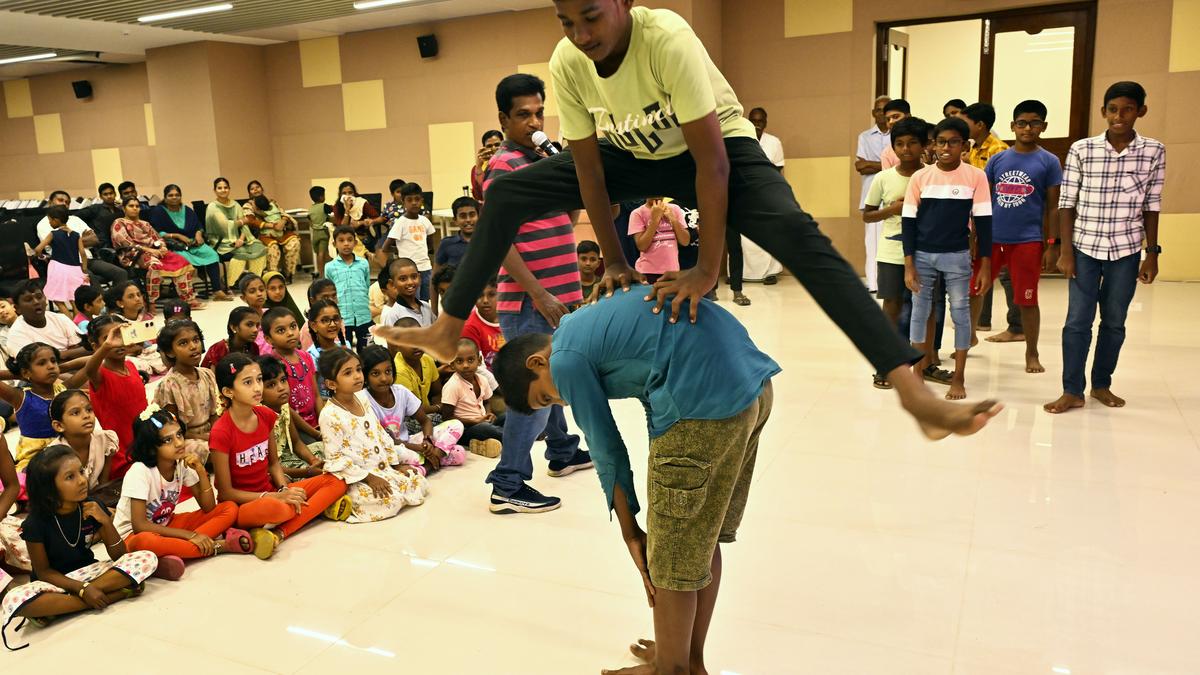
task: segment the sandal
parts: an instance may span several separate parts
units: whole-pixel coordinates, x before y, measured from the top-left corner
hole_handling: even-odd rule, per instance
[[[348,519],[352,513],[352,503],[349,497],[343,495],[323,511],[323,515],[327,518],[334,521],[344,521]]]
[[[734,303],[740,306],[749,306],[751,303],[750,299],[743,294],[739,292],[734,294],[733,299]]]
[[[120,590],[125,599],[136,597],[142,595],[145,589],[145,582],[141,582],[133,587],[125,587]]]
[[[923,373],[924,379],[927,381],[948,386],[951,382],[953,378],[953,373],[933,365],[925,367]]]
[[[250,554],[255,552],[255,542],[248,531],[232,527],[225,531],[224,536],[225,546],[225,551],[233,553]]]
[[[249,533],[254,543],[254,555],[262,560],[267,560],[272,556],[275,549],[280,540],[274,533],[263,528],[254,528]]]
[[[885,376],[876,373],[873,377],[873,385],[876,389],[887,390],[893,389],[893,385],[889,382]]]

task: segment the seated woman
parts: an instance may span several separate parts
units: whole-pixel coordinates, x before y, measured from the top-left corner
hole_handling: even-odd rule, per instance
[[[213,300],[230,301],[234,298],[227,293],[227,287],[221,276],[218,253],[205,242],[205,234],[193,209],[183,204],[181,188],[173,183],[164,187],[164,201],[151,210],[149,218],[151,224],[171,249],[187,260],[195,269],[207,275],[210,282]]]
[[[351,181],[342,181],[339,186],[338,199],[334,206],[333,219],[335,226],[347,225],[355,228],[358,243],[354,250],[356,256],[367,257],[368,248],[365,243],[368,238],[373,242],[384,238],[372,229],[384,224],[384,219],[376,208],[358,194],[356,186]],[[330,259],[337,259],[338,255],[331,240],[329,246]]]
[[[177,253],[168,250],[165,243],[149,223],[140,219],[140,203],[136,197],[131,196],[122,200],[123,217],[114,221],[111,234],[113,243],[118,249],[118,256],[121,266],[127,268],[136,267],[146,271],[146,288],[151,307],[155,305],[160,294],[161,281],[164,277],[173,280],[179,297],[195,310],[205,305],[195,299],[193,285],[194,269],[188,261]]]
[[[256,275],[261,276],[267,264],[267,249],[251,232],[244,214],[242,206],[230,197],[230,183],[225,177],[218,177],[214,182],[215,200],[208,203],[205,214],[205,230],[207,239],[219,255],[220,261],[226,264],[226,279],[229,287],[234,286],[243,273],[248,270]]]
[[[254,211],[260,223],[259,239],[267,248],[267,269],[282,272],[289,284],[299,264],[300,242],[295,219],[284,213],[278,204],[266,197],[261,182],[252,179],[247,187],[249,199],[243,208]]]

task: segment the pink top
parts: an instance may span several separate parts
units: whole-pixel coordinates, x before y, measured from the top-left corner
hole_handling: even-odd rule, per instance
[[[454,415],[456,419],[475,419],[485,417],[487,413],[485,402],[491,398],[493,392],[487,380],[476,373],[475,377],[481,389],[477,397],[473,385],[455,372],[442,388],[441,403],[454,406]]]
[[[653,240],[649,248],[642,252],[635,265],[635,269],[644,274],[662,274],[666,272],[679,270],[678,251],[678,243],[666,210],[671,211],[680,222],[684,222],[684,213],[680,207],[672,203],[665,205],[664,214],[655,225],[656,229]],[[645,231],[650,225],[651,209],[644,205],[632,211],[629,220],[628,234],[632,236]]]
[[[315,428],[319,427],[316,409],[317,394],[314,388],[314,378],[316,371],[316,367],[311,355],[304,351],[297,350],[293,353],[300,360],[295,363],[289,362],[281,356],[276,355],[284,365],[290,390],[290,405],[306,422]]]

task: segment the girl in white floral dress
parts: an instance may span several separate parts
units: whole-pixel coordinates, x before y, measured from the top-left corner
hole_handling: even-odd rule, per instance
[[[391,437],[378,421],[363,389],[364,378],[359,357],[346,348],[332,348],[323,351],[317,368],[331,395],[329,402],[321,411],[319,421],[325,453],[324,470],[342,479],[347,484],[346,495],[352,502],[352,513],[347,523],[372,522],[393,517],[404,507],[422,504],[428,491],[428,483],[415,469],[421,458],[413,451],[394,445]]]

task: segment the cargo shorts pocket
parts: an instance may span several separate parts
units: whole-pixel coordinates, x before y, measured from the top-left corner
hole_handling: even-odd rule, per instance
[[[676,518],[689,518],[695,516],[707,499],[711,467],[710,463],[687,457],[675,457],[665,456],[653,459],[650,492],[650,504],[652,509],[661,515]]]

